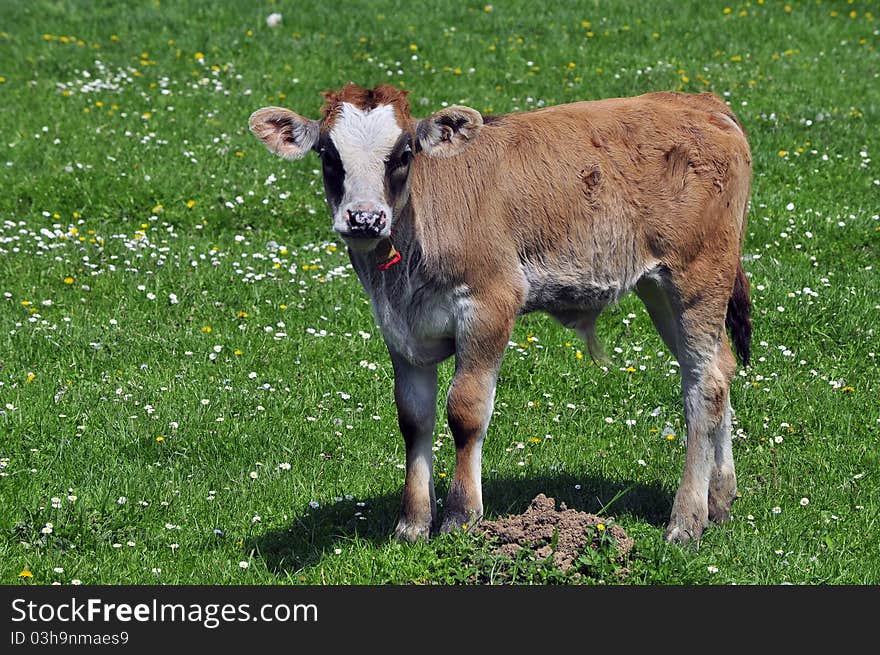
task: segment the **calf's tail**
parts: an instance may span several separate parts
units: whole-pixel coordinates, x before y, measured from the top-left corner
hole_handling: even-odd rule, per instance
[[[734,347],[743,365],[748,366],[750,361],[751,337],[752,333],[751,310],[751,303],[749,291],[749,281],[744,271],[741,263],[739,263],[732,293],[728,301],[726,317],[726,325],[730,333]]]

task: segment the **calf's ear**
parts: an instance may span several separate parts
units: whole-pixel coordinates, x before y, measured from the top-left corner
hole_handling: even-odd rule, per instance
[[[430,156],[447,157],[455,156],[465,149],[470,142],[476,137],[483,125],[483,119],[479,112],[471,108],[463,106],[451,106],[441,110],[426,118],[419,120],[416,124],[416,138],[421,150]]]
[[[249,125],[251,132],[262,141],[270,151],[286,159],[298,159],[304,156],[315,144],[319,135],[319,121],[304,118],[290,110],[278,107],[266,107],[256,111],[250,116]]]

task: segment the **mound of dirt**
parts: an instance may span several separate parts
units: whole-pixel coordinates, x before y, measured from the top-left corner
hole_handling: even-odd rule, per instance
[[[485,521],[480,524],[480,530],[493,539],[496,546],[494,554],[512,557],[524,548],[531,548],[537,557],[542,559],[552,555],[554,565],[561,571],[568,570],[579,555],[588,547],[598,548],[602,532],[611,536],[620,556],[625,556],[632,549],[633,541],[620,526],[611,523],[612,519],[570,509],[562,502],[557,511],[555,500],[539,493],[532,501],[524,513],[492,521]],[[554,535],[556,539],[555,550],[553,546]],[[592,526],[598,529],[587,530]],[[604,525],[604,531],[598,528]]]

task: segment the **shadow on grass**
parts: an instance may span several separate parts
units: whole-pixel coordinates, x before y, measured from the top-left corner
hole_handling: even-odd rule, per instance
[[[387,544],[398,517],[400,506],[400,492],[367,498],[346,500],[313,509],[307,507],[288,527],[271,531],[248,540],[244,545],[247,551],[254,550],[265,562],[268,568],[277,573],[294,573],[319,561],[335,544],[355,538],[367,541],[377,546]],[[490,476],[483,483],[484,506],[489,519],[522,512],[537,494],[542,493],[573,509],[615,517],[620,521],[629,516],[656,526],[664,526],[672,503],[672,494],[658,483],[645,484],[626,481],[615,481],[594,477],[577,477],[567,473],[557,475],[508,479]],[[437,486],[438,499],[445,497],[446,487]]]

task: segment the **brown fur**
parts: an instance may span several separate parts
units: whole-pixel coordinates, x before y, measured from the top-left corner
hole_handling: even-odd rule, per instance
[[[371,89],[364,89],[352,83],[348,83],[341,89],[337,91],[329,91],[322,93],[325,103],[321,110],[323,129],[330,129],[344,102],[363,110],[371,110],[380,105],[393,105],[398,122],[402,125],[408,125],[411,119],[409,105],[406,99],[409,91],[398,89],[390,85],[384,84]]]
[[[453,283],[465,280],[472,285],[506,285],[515,280],[520,255],[558,259],[573,244],[593,244],[578,255],[592,260],[596,269],[601,269],[612,259],[628,258],[633,248],[640,257],[654,257],[671,270],[694,273],[690,277],[728,288],[720,293],[727,299],[734,284],[742,234],[738,219],[744,212],[749,189],[751,156],[744,135],[731,125],[710,119],[715,112],[730,114],[725,104],[713,96],[660,93],[631,98],[578,103],[511,115],[484,126],[478,139],[456,158],[416,158],[413,183],[414,220],[428,267]]]

